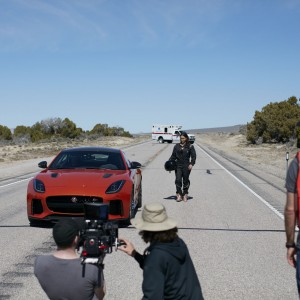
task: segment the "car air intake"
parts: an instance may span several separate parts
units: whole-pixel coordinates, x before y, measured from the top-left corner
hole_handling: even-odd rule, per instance
[[[42,203],[40,199],[32,199],[32,208],[31,206],[32,213],[33,215],[38,214],[44,213],[43,212],[43,208]]]

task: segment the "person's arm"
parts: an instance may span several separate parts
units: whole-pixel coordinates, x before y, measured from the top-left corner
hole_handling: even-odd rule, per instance
[[[132,243],[125,239],[120,239],[122,238],[118,239],[126,244],[127,245],[122,245],[118,247],[118,249],[124,252],[130,256],[132,256],[139,264],[140,268],[142,268],[143,270],[144,264],[144,256],[136,251]]]
[[[195,165],[196,159],[196,153],[195,149],[193,145],[190,145],[190,151],[191,161],[189,165],[188,166],[189,171],[191,171],[194,165]]]
[[[104,283],[103,281],[103,286],[101,287],[96,287],[94,291],[95,294],[98,299],[101,300],[104,298],[106,291],[105,281]]]
[[[196,153],[195,149],[193,145],[191,145],[191,150],[190,148],[191,154],[191,162],[192,166],[194,166],[196,162]]]
[[[288,262],[291,266],[295,267],[295,261],[296,263],[295,256],[296,252],[295,241],[295,232],[297,208],[297,194],[289,192],[287,192],[287,196],[284,214],[285,220],[286,243],[287,247],[287,258]]]
[[[155,253],[154,254],[154,250],[147,258],[143,271],[143,282],[142,284],[143,296],[142,300],[151,300],[164,299],[165,277],[163,269],[164,269],[165,259],[161,254],[160,251]]]
[[[168,159],[171,160],[176,160],[176,144],[173,148],[172,154],[170,158]]]

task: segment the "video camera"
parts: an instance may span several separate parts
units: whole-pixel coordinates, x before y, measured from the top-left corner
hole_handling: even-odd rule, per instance
[[[95,203],[84,203],[84,223],[83,227],[80,232],[79,237],[80,237],[77,249],[81,248],[81,252],[80,256],[82,265],[89,263],[99,265],[103,265],[104,256],[108,253],[112,253],[114,246],[117,251],[117,247],[121,244],[118,241],[118,223],[113,221],[108,221],[109,208],[109,204]]]

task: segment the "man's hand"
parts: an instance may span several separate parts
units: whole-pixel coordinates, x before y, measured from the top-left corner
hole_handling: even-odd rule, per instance
[[[125,239],[120,239],[122,238],[118,239],[122,242],[126,244],[126,245],[119,246],[118,249],[119,250],[120,250],[126,253],[131,256],[134,256],[135,250],[135,249],[132,243]]]
[[[190,172],[192,170],[193,166],[192,164],[189,164],[188,168]]]
[[[296,266],[296,257],[295,259],[296,252],[296,248],[290,248],[288,249],[287,250],[287,258],[288,262],[291,266],[295,268]]]

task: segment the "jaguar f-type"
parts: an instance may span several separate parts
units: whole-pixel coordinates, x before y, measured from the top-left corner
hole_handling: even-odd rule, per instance
[[[31,225],[41,224],[41,222],[55,222],[64,217],[84,217],[84,203],[101,203],[108,204],[109,210],[108,220],[125,221],[127,224],[133,218],[138,208],[142,206],[142,173],[141,169],[142,165],[138,162],[127,159],[124,152],[120,149],[100,147],[77,147],[62,150],[52,161],[48,166],[47,161],[42,161],[37,165],[44,170],[39,173],[28,183],[27,194],[27,212],[29,221]]]

